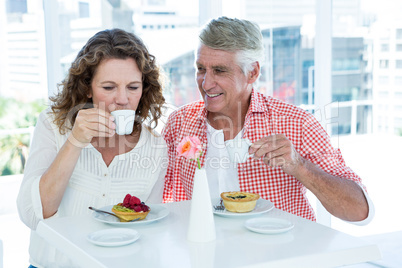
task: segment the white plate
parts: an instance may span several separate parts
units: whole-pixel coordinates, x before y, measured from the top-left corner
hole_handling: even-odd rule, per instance
[[[286,232],[290,230],[294,227],[294,224],[288,220],[276,218],[254,218],[246,221],[244,225],[245,225],[245,227],[251,231],[264,234],[274,234]]]
[[[118,225],[122,226],[127,225],[137,225],[150,223],[161,219],[165,217],[169,214],[169,210],[163,206],[161,205],[149,205],[149,206],[151,210],[145,219],[143,220],[132,222],[120,222],[118,218],[114,217],[114,216],[103,213],[93,212],[92,215],[93,218],[98,221],[114,225]],[[113,213],[112,210],[113,205],[103,207],[99,210],[104,210]]]
[[[107,229],[94,232],[87,235],[87,240],[91,242],[96,245],[109,247],[113,247],[126,245],[134,242],[141,236],[136,230],[125,228],[114,228],[112,229]]]
[[[256,215],[267,212],[273,209],[274,207],[273,203],[267,200],[261,198],[257,200],[256,207],[252,211],[244,213],[238,213],[227,211],[226,209],[222,211],[217,211],[213,209],[214,214],[225,217],[236,217],[247,216]],[[212,200],[212,206],[219,205],[220,201],[220,197]]]

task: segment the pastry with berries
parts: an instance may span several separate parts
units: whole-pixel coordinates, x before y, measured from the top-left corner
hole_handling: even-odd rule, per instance
[[[132,196],[129,194],[127,194],[124,199],[123,202],[113,206],[112,210],[115,214],[119,216],[121,222],[128,222],[133,220],[134,219],[139,218],[139,220],[141,220],[145,219],[150,211],[150,208],[136,196]]]

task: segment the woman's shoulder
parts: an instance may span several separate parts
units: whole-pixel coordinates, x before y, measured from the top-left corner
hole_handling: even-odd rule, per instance
[[[204,108],[204,103],[202,100],[198,100],[182,106],[178,108],[170,114],[169,119],[169,121],[174,120],[181,120],[185,119],[190,120],[195,119]]]
[[[167,145],[162,135],[157,130],[152,128],[148,125],[143,123],[142,125],[141,134],[142,137],[139,139],[142,139],[142,142],[149,142]]]
[[[53,133],[62,145],[64,143],[67,138],[69,131],[63,134],[60,133],[60,129],[59,128],[55,123],[55,115],[51,108],[49,107],[41,112],[38,118],[36,128],[39,130],[36,130],[42,133],[44,130],[45,132],[49,131]]]
[[[52,108],[48,107],[39,114],[38,118],[38,122],[37,125],[40,122],[45,124],[53,129],[53,128],[57,128],[54,123],[54,118],[55,118],[54,114],[51,109]]]

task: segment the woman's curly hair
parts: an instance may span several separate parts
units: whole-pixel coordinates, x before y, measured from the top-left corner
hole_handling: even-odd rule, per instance
[[[149,53],[146,47],[141,39],[133,34],[120,29],[108,29],[97,33],[89,39],[85,46],[81,49],[71,66],[65,79],[58,85],[59,93],[55,96],[49,98],[53,102],[50,106],[55,117],[54,122],[58,127],[61,134],[65,134],[67,130],[71,130],[79,110],[92,107],[92,99],[88,97],[91,91],[91,83],[96,70],[103,59],[122,59],[133,58],[136,62],[142,74],[143,90],[136,112],[136,119],[134,129],[139,130],[142,123],[148,118],[155,129],[162,114],[162,109],[165,102],[162,92],[162,77],[160,68],[156,64],[154,56]]]

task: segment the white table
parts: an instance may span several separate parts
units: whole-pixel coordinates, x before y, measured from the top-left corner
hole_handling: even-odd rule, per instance
[[[85,239],[87,234],[97,230],[117,227],[96,221],[90,216],[79,216],[50,219],[39,223],[37,233],[53,245],[84,267],[180,267],[307,267],[332,267],[376,260],[380,259],[381,255],[377,245],[368,242],[274,208],[273,210],[255,217],[272,217],[290,220],[295,226],[292,230],[285,233],[272,235],[260,234],[251,232],[244,227],[244,223],[247,217],[226,218],[215,215],[217,238],[214,242],[206,243],[191,243],[186,240],[186,234],[190,205],[190,201],[163,204],[170,210],[170,214],[165,218],[149,224],[130,227],[140,232],[142,236],[134,244],[118,247],[103,247],[94,245]]]

